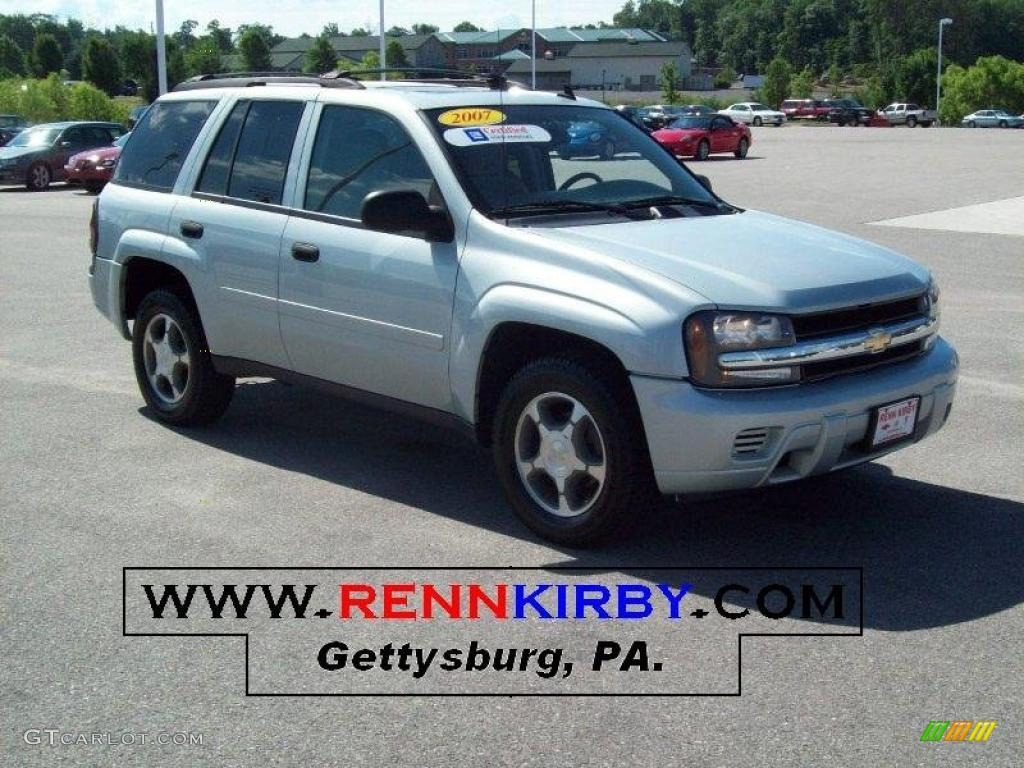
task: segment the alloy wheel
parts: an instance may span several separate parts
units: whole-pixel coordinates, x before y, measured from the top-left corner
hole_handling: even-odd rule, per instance
[[[555,516],[566,518],[584,514],[593,506],[605,486],[606,470],[606,449],[601,431],[590,411],[576,398],[560,392],[547,392],[532,399],[522,411],[515,429],[515,460],[520,480],[530,496],[542,509]]]
[[[153,392],[165,405],[172,406],[180,402],[184,395],[188,385],[191,368],[191,355],[185,336],[177,322],[167,314],[160,313],[153,316],[146,328],[143,343],[143,358],[146,374]]]

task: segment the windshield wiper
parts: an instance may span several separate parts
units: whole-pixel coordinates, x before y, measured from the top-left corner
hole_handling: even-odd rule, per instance
[[[625,201],[620,206],[631,208],[652,207],[663,205],[685,205],[697,207],[712,208],[718,210],[734,210],[732,206],[715,200],[703,200],[681,196],[669,195],[664,195]]]
[[[567,199],[565,200],[536,201],[507,206],[493,210],[492,215],[507,217],[518,215],[528,215],[550,213],[577,212],[606,212],[631,217],[635,217],[635,212],[631,206],[615,203],[604,203]]]

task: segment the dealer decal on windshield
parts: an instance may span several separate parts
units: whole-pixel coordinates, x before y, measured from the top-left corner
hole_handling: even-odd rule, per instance
[[[549,143],[552,139],[551,134],[541,127],[534,125],[493,125],[468,128],[454,128],[444,131],[444,139],[453,146],[462,147],[499,142],[520,143]]]
[[[504,113],[495,109],[480,107],[464,107],[445,111],[438,116],[437,120],[441,125],[469,127],[474,126],[491,125],[504,122],[507,117]]]

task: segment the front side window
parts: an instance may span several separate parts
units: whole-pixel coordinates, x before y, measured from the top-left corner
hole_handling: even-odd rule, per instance
[[[114,182],[164,191],[172,189],[186,157],[201,129],[212,112],[217,102],[209,100],[155,102],[146,112],[132,132],[132,139],[126,146],[117,165]]]
[[[324,107],[313,146],[303,208],[307,210],[353,219],[360,219],[363,201],[370,192],[402,189],[418,191],[433,205],[441,202],[431,173],[418,148],[399,123],[387,114],[370,109],[330,105]]]
[[[651,137],[612,110],[566,104],[562,105],[506,105],[496,108],[506,118],[499,124],[475,127],[452,127],[440,121],[443,109],[427,110],[426,117],[452,162],[456,172],[474,206],[484,214],[498,217],[534,213],[562,212],[574,208],[640,205],[670,198],[691,201],[712,210],[719,202]]]

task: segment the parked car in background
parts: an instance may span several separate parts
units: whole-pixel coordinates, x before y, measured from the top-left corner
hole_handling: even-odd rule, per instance
[[[85,151],[72,156],[64,168],[65,181],[70,184],[82,184],[86,190],[93,194],[98,194],[111,178],[118,159],[124,146],[131,134],[126,133],[115,141],[113,146]]]
[[[22,131],[0,150],[0,183],[25,184],[29,190],[44,190],[51,182],[63,179],[64,167],[71,156],[85,150],[111,146],[126,131],[117,123],[80,121],[76,122],[60,122],[37,125]]]
[[[914,103],[900,103],[896,102],[888,105],[879,112],[886,119],[890,125],[905,125],[912,128],[918,126],[928,127],[938,120],[934,110],[927,110]]]
[[[780,109],[786,116],[788,120],[801,119],[823,121],[828,120],[829,109],[822,101],[808,98],[802,99],[790,99],[782,102]]]
[[[712,154],[732,153],[738,159],[745,158],[752,141],[750,129],[746,125],[737,123],[727,116],[718,114],[684,116],[677,118],[664,128],[651,134],[657,141],[679,157],[692,157],[698,160],[705,160]]]
[[[618,105],[613,109],[643,131],[649,132],[649,129],[640,116],[640,108],[629,105]]]
[[[786,121],[786,116],[782,111],[773,110],[765,105],[754,102],[744,102],[731,105],[720,112],[736,122],[756,126],[769,125],[782,126]]]
[[[683,107],[678,105],[666,105],[658,104],[646,107],[641,111],[640,116],[645,125],[651,130],[657,130],[663,127],[677,117],[682,116],[685,112]]]
[[[973,128],[978,127],[1020,128],[1024,126],[1024,114],[1017,116],[1004,109],[983,109],[970,114],[964,117],[960,123],[964,126]]]
[[[873,119],[874,112],[855,100],[844,98],[840,99],[828,99],[821,102],[828,110],[828,120],[841,126],[870,125]]]
[[[682,115],[711,115],[716,113],[716,110],[706,105],[700,104],[692,104],[682,106]]]
[[[130,111],[128,121],[128,130],[130,131],[137,123],[145,113],[149,106],[150,105],[142,105],[135,107]]]
[[[14,114],[0,114],[0,147],[4,146],[15,136],[27,127],[27,123],[22,116]]]

